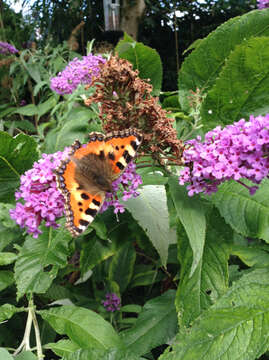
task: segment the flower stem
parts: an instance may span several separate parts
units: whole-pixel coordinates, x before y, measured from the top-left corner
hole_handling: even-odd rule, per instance
[[[37,349],[37,352],[38,360],[41,360],[45,357],[44,356],[42,352],[42,348],[40,334],[38,323],[37,321],[35,312],[34,307],[31,307],[30,309],[32,316],[35,333]]]
[[[32,315],[29,307],[28,310],[28,315],[25,330],[23,339],[21,343],[17,349],[15,351],[13,355],[15,356],[21,352],[23,350],[29,351],[30,349],[30,334],[33,320]]]
[[[36,318],[35,309],[32,298],[29,300],[28,309],[28,315],[25,330],[23,339],[21,343],[17,349],[15,351],[13,355],[15,356],[19,354],[21,352],[25,350],[26,351],[31,351],[30,344],[30,337],[32,325],[33,323],[34,327],[36,340],[37,350],[37,354],[38,360],[43,360],[44,356],[42,352],[40,333],[37,320]]]

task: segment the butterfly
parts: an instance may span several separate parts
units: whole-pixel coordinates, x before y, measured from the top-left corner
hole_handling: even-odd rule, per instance
[[[137,129],[127,129],[126,130],[109,132],[105,135],[97,132],[90,133],[88,143],[83,145],[77,140],[72,144],[68,159],[62,161],[59,167],[55,169],[56,179],[58,189],[63,195],[65,200],[66,226],[73,237],[77,236],[81,234],[94,219],[94,218],[99,211],[104,201],[107,192],[112,192],[112,182],[116,180],[135,156],[138,149],[142,142],[142,135]]]

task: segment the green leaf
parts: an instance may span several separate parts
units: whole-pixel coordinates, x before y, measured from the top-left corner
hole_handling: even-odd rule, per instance
[[[256,360],[268,349],[269,319],[269,268],[263,268],[248,273],[243,276],[237,281],[233,285],[215,304],[201,315],[197,320],[193,322],[191,328],[186,328],[182,327],[178,335],[172,352],[168,352],[161,356],[158,360],[191,360],[195,359],[212,360]]]
[[[168,182],[168,178],[163,176],[163,175],[157,173],[151,174],[152,173],[141,174],[142,178],[143,186],[150,185],[164,185]]]
[[[1,306],[0,307],[0,323],[11,318],[15,313],[19,312],[24,311],[24,308],[18,308],[10,304],[5,304]]]
[[[256,10],[235,18],[229,20],[220,26],[199,43],[199,45],[185,60],[179,73],[178,85],[179,87],[179,100],[184,110],[189,110],[188,99],[190,90],[203,89],[207,92],[214,84],[220,73],[229,55],[235,48],[239,44],[252,37],[263,36],[269,36],[269,30],[268,26],[269,16],[269,10],[265,9],[264,11]]]
[[[102,218],[102,217],[98,216],[100,217],[96,217],[93,223],[91,223],[91,228],[93,228],[96,232],[96,234],[99,238],[103,240],[107,240],[108,236],[107,232],[107,228],[105,223]]]
[[[207,96],[202,106],[201,113],[206,129],[210,129],[217,125],[226,125],[244,118],[248,118],[250,114],[266,114],[269,110],[269,101],[267,95],[269,88],[269,37],[261,37],[259,38],[252,38],[240,45],[231,53],[216,82],[212,89],[208,92]]]
[[[14,283],[14,279],[13,272],[11,271],[6,270],[2,270],[1,272],[0,270],[0,291],[1,291]]]
[[[83,143],[87,134],[88,122],[92,116],[92,111],[88,108],[80,106],[79,107],[73,108],[65,119],[62,125],[48,132],[45,138],[45,142],[44,146],[46,152],[51,153],[56,151],[63,150],[67,146],[69,146],[77,139]]]
[[[31,58],[27,63],[23,63],[25,64],[25,67],[29,74],[36,83],[42,82],[41,81],[40,73],[41,67],[38,63],[33,62]]]
[[[14,358],[17,360],[38,360],[38,358],[31,352],[29,351],[25,351],[19,354]]]
[[[50,349],[57,355],[62,357],[74,352],[79,349],[79,348],[80,347],[69,340],[62,339],[64,340],[59,340],[58,342],[54,343],[49,343],[44,346],[44,348],[49,349]]]
[[[20,134],[13,138],[9,134],[0,131],[0,201],[5,202],[10,202],[14,201],[14,193],[19,184],[20,175],[22,174],[31,167],[34,161],[38,159],[38,154],[36,149],[37,145],[33,138],[24,134]]]
[[[26,116],[33,116],[38,114],[38,108],[37,106],[33,104],[28,104],[30,105],[26,105],[17,109],[14,113],[17,113]]]
[[[150,271],[142,272],[134,274],[133,278],[130,285],[131,288],[138,286],[148,286],[153,284],[163,279],[163,276],[156,271],[158,270],[148,270]]]
[[[37,95],[42,87],[49,84],[48,83],[47,81],[41,81],[35,85],[34,88],[33,95],[36,96],[37,96]]]
[[[63,306],[61,307],[53,308],[49,310],[43,310],[38,312],[44,320],[48,321],[50,325],[54,328],[57,333],[68,336],[72,342],[78,345],[83,349],[87,349],[95,346],[97,349],[122,348],[123,345],[118,335],[113,328],[111,324],[106,321],[98,314],[88,309],[74,306]]]
[[[158,185],[143,186],[139,191],[141,195],[134,199],[130,199],[126,202],[124,204],[141,226],[146,232],[150,240],[160,256],[162,264],[165,266],[167,261],[169,244],[176,242],[176,236],[175,231],[169,228],[169,218],[166,200],[166,194],[164,186]]]
[[[57,105],[57,100],[58,100],[56,96],[54,95],[52,96],[50,96],[49,99],[44,102],[40,104],[38,104],[37,108],[38,114],[38,118],[39,118],[45,114],[50,110],[55,107],[56,103]]]
[[[142,307],[139,305],[133,304],[129,304],[121,307],[121,312],[136,313],[140,313],[142,311]]]
[[[0,360],[14,360],[13,358],[6,349],[2,348],[0,348]]]
[[[2,107],[0,113],[0,118],[4,118],[6,116],[15,112],[17,108],[15,107],[9,106],[2,109]],[[6,121],[5,122],[6,124]]]
[[[209,197],[208,200],[214,203],[227,223],[237,232],[245,236],[255,238],[259,238],[263,239],[267,242],[269,242],[269,229],[268,225],[269,221],[269,180],[265,179],[255,194],[256,195],[250,195],[247,189],[241,185],[233,181],[227,182],[220,186],[218,192]]]
[[[192,249],[193,255],[193,260],[192,262],[190,276],[192,276],[200,261],[203,255],[203,251],[205,239],[206,224],[205,213],[205,208],[203,204],[198,196],[189,197],[185,188],[179,185],[177,177],[169,178],[169,190],[178,216],[188,236],[190,244]]]
[[[127,242],[121,246],[113,257],[110,263],[109,268],[109,273],[108,277],[110,281],[114,281],[118,284],[120,288],[120,292],[123,293],[126,289],[132,277],[136,258],[136,253],[132,242],[127,240]]]
[[[113,349],[105,350],[97,349],[91,348],[93,349],[87,349],[83,350],[81,349],[75,352],[64,357],[63,360],[88,360],[92,359],[97,360],[145,360],[129,351],[130,350]]]
[[[170,95],[172,96],[165,97],[162,103],[162,107],[168,109],[166,108],[180,110],[180,106],[179,102],[178,95]]]
[[[232,254],[238,256],[247,266],[252,267],[252,266],[259,267],[263,267],[268,266],[269,268],[269,246],[253,245],[255,246],[247,246],[233,245],[232,250]]]
[[[12,263],[16,260],[17,256],[15,253],[5,252],[0,252],[0,266],[7,265],[11,264]]]
[[[175,336],[177,329],[177,317],[174,303],[175,297],[175,291],[169,290],[162,295],[147,302],[144,306],[142,311],[139,315],[137,320],[132,328],[121,332],[121,336],[127,348],[134,353],[140,355],[145,354],[154,348],[160,345],[165,344],[171,340]]]
[[[179,324],[182,326],[187,326],[205,310],[210,306],[222,295],[227,291],[228,285],[228,261],[230,253],[230,243],[232,236],[232,230],[225,223],[216,210],[217,209],[213,209],[210,218],[210,222],[208,220],[205,244],[203,255],[194,273],[190,276],[191,270],[191,266],[193,259],[192,250],[185,234],[179,234],[178,245],[178,255],[181,266],[180,275],[180,282],[177,290],[176,301],[176,306],[179,316]]]
[[[82,273],[86,273],[87,271],[92,269],[97,265],[103,261],[110,257],[115,253],[115,249],[105,245],[96,237],[96,236],[88,242],[84,244],[83,245],[81,253],[81,257],[80,261],[81,265]]]
[[[17,128],[22,130],[27,131],[34,133],[35,131],[36,133],[36,129],[34,125],[29,120],[25,119],[21,120],[9,121],[5,121],[5,125],[8,127],[14,126],[12,127]]]
[[[134,70],[139,69],[139,77],[142,79],[150,79],[150,82],[153,86],[153,95],[157,96],[160,92],[162,83],[162,65],[160,57],[157,51],[141,43],[135,41],[126,34],[125,33],[124,39],[119,41],[118,45],[116,47],[115,51],[119,54],[120,58],[126,59],[133,64]]]
[[[0,251],[2,251],[9,244],[14,240],[18,241],[19,240],[21,236],[21,232],[19,228],[11,218],[9,213],[10,209],[14,207],[13,205],[0,203]]]
[[[19,298],[25,294],[32,292],[39,293],[45,293],[56,276],[59,269],[67,265],[67,257],[69,253],[68,245],[71,238],[69,234],[62,228],[58,229],[47,228],[43,228],[43,233],[36,239],[34,239],[30,236],[28,236],[22,248],[20,248],[18,258],[15,264],[15,279],[17,286],[17,297]]]

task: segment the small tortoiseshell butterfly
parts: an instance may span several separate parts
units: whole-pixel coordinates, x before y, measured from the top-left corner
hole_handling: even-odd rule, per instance
[[[94,132],[89,135],[89,143],[81,145],[79,141],[75,141],[71,148],[68,159],[62,161],[60,166],[55,170],[57,186],[65,198],[65,206],[67,222],[66,225],[72,236],[77,236],[81,234],[94,219],[101,207],[105,198],[106,192],[112,192],[112,182],[118,178],[136,154],[138,148],[142,141],[142,135],[135,129],[128,129],[121,131],[115,131],[105,135],[101,133]]]

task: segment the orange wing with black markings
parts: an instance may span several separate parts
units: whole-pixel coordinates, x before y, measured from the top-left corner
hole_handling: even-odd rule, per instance
[[[105,153],[107,154],[113,170],[116,174],[120,174],[125,169],[128,164],[134,157],[142,141],[142,135],[135,129],[127,129],[122,131],[115,131],[107,134],[105,138]],[[113,156],[109,155],[112,151]]]
[[[113,180],[117,179],[136,154],[136,152],[142,141],[142,136],[136,129],[128,129],[123,131],[115,131],[106,135],[99,133],[91,133],[89,143],[82,146],[77,140],[72,146],[69,154],[69,158],[63,161],[59,167],[55,170],[58,188],[62,193],[65,199],[65,208],[67,221],[66,226],[72,236],[77,236],[81,234],[94,219],[94,218],[99,211],[104,201],[106,192],[111,192]]]

